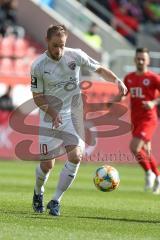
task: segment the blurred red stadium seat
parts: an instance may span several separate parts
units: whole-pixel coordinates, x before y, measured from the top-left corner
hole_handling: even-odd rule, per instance
[[[17,38],[14,45],[14,57],[18,57],[16,58],[20,57],[24,57],[26,55],[28,46],[27,41],[25,39]]]
[[[10,35],[6,37],[0,37],[0,75],[9,76],[10,75],[24,76],[29,75],[31,65],[37,56],[38,56],[37,51],[40,50],[36,48],[36,43],[32,41],[27,38],[17,38],[13,35]]]
[[[9,58],[3,58],[0,63],[0,74],[5,75],[13,75],[14,70],[13,67],[13,60]]]
[[[25,59],[16,59],[14,62],[14,70],[16,75],[23,76],[28,74],[28,70],[27,65],[25,61]]]
[[[3,57],[9,57],[13,56],[14,52],[15,37],[14,35],[10,35],[10,36],[5,37],[1,40],[0,47],[0,55]]]

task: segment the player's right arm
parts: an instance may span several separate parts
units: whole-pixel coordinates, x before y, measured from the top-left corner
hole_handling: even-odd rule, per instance
[[[60,115],[52,108],[50,104],[48,104],[48,101],[46,96],[42,93],[33,93],[35,92],[32,93],[35,104],[43,111],[50,116],[51,116],[53,124],[53,126],[57,128],[61,123],[62,125],[62,119]]]
[[[33,98],[36,105],[43,111],[50,116],[51,116],[54,128],[55,127],[59,127],[59,126],[62,122],[61,116],[56,112],[48,101],[50,96],[46,96],[44,93],[43,80],[41,72],[39,65],[37,65],[33,64],[31,70],[31,89]]]

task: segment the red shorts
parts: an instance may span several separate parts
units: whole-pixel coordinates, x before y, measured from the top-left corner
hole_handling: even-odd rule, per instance
[[[138,123],[138,121],[135,123],[133,123],[133,128],[132,133],[133,137],[136,137],[142,139],[146,142],[147,141],[151,141],[152,137],[157,125],[157,122],[156,121],[152,122],[154,121],[148,121],[144,122],[143,120],[143,122],[139,121]]]

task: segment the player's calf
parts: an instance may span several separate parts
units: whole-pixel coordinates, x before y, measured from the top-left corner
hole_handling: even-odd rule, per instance
[[[156,176],[156,177],[153,189],[153,194],[158,194],[156,195],[160,194],[160,176]]]
[[[149,191],[152,190],[152,189],[154,185],[155,179],[155,175],[151,170],[147,170],[149,171],[146,171],[145,182],[145,188],[144,186],[145,191]]]

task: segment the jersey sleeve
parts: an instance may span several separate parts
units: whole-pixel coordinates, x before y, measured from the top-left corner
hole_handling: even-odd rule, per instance
[[[124,79],[124,83],[128,90],[127,94],[126,95],[130,94],[129,93],[129,87],[127,79],[129,77],[125,76]]]
[[[125,76],[124,79],[124,84],[127,86],[125,87],[129,87],[127,85],[127,76]]]
[[[156,74],[154,83],[157,90],[160,91],[160,75],[157,75]]]
[[[92,71],[96,71],[100,66],[100,63],[93,59],[80,49],[76,52],[78,53],[77,58],[78,63],[76,63],[80,66],[84,66],[88,68],[88,69]]]
[[[43,80],[39,65],[35,65],[33,62],[31,69],[31,91],[37,93],[43,93]]]

